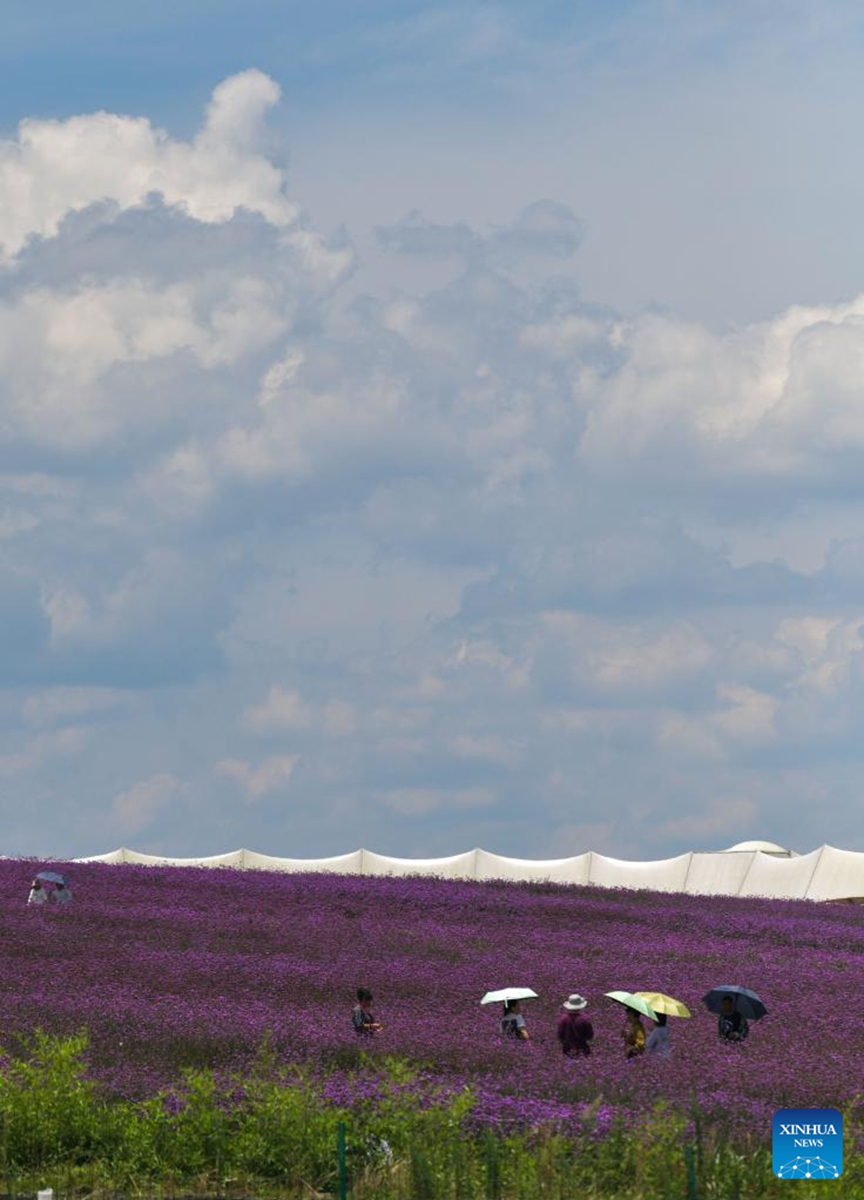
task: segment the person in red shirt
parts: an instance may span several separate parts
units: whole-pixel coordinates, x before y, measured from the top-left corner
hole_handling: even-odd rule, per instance
[[[591,1052],[591,1045],[594,1035],[592,1023],[584,1016],[582,1011],[587,1005],[587,1000],[575,992],[563,1003],[564,1013],[559,1020],[557,1031],[557,1037],[561,1045],[563,1054],[568,1057],[588,1056]]]

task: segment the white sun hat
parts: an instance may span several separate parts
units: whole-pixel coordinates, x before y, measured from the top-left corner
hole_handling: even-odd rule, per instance
[[[569,996],[567,1000],[563,1002],[563,1007],[569,1011],[578,1011],[587,1006],[587,1000],[578,993],[574,993]]]

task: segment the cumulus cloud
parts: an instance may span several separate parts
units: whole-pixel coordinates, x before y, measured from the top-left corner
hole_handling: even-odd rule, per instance
[[[88,446],[111,435],[125,424],[141,425],[140,416],[116,400],[117,371],[184,353],[203,371],[230,365],[244,355],[262,349],[288,328],[291,317],[276,289],[263,280],[247,277],[226,280],[206,278],[157,290],[134,281],[118,281],[95,287],[84,284],[71,295],[42,289],[29,292],[14,305],[0,306],[0,366],[7,393],[5,412],[6,431],[39,442],[69,448]],[[145,416],[148,424],[170,414],[171,396],[157,397]]]
[[[148,830],[167,809],[187,793],[189,786],[172,774],[164,773],[140,781],[115,796],[112,802],[112,815],[115,828],[121,836],[133,836]]]
[[[780,703],[772,696],[738,685],[720,685],[717,689],[718,707],[711,712],[695,716],[680,712],[661,718],[658,735],[661,745],[674,750],[709,758],[721,758],[739,748],[763,748],[772,744],[776,735],[774,720]]]
[[[283,729],[307,729],[313,722],[313,710],[302,698],[298,692],[284,689],[278,685],[274,685],[263,703],[247,709],[244,719],[249,728],[257,732],[267,732]]]
[[[578,460],[604,473],[638,472],[652,478],[692,479],[697,472],[729,487],[742,478],[777,485],[794,480],[826,484],[829,472],[847,473],[852,448],[860,451],[864,434],[859,401],[859,384],[864,364],[864,296],[833,306],[792,308],[773,319],[722,335],[673,317],[650,314],[616,326],[609,341],[623,355],[620,369],[605,377],[589,370],[580,375],[580,391],[586,412],[586,427],[578,448]]]
[[[215,769],[220,773],[234,779],[242,789],[249,801],[253,802],[274,791],[282,790],[291,778],[299,757],[282,755],[269,757],[263,760],[256,766],[252,766],[249,762],[238,759],[229,759],[220,761]]]
[[[73,726],[38,734],[25,743],[22,748],[12,753],[0,754],[0,777],[9,778],[32,772],[56,759],[79,755],[84,749],[89,739],[90,730],[83,726]]]
[[[321,703],[311,703],[303,699],[299,692],[273,685],[263,703],[246,708],[243,719],[245,724],[252,731],[263,734],[314,729],[333,734],[349,734],[354,732],[358,725],[358,713],[353,705],[337,699]]]
[[[864,299],[798,308],[723,333],[656,310],[625,317],[582,296],[577,282],[580,218],[556,200],[538,200],[490,229],[416,212],[377,231],[394,282],[371,284],[346,235],[320,233],[294,202],[286,173],[271,160],[264,124],[279,87],[255,70],[219,84],[198,133],[182,142],[143,118],[97,112],[63,121],[26,121],[0,151],[0,428],[0,640],[9,695],[0,702],[0,769],[54,793],[68,755],[77,754],[74,793],[102,829],[89,797],[114,795],[116,778],[140,779],[112,801],[116,831],[167,840],[175,853],[215,852],[262,837],[271,849],[334,854],[360,842],[398,852],[395,833],[444,852],[491,838],[500,852],[548,854],[591,849],[658,856],[716,834],[709,815],[725,803],[754,834],[784,806],[802,818],[802,839],[816,837],[813,789],[846,795],[857,766],[864,705],[864,648],[859,601],[864,562],[859,526]],[[295,792],[302,756],[303,806],[257,802]],[[801,518],[808,522],[807,568],[793,552]],[[434,258],[435,283],[421,287],[417,257]],[[151,772],[167,741],[178,749],[161,774]]]
[[[479,233],[464,223],[444,225],[431,222],[416,210],[396,224],[378,227],[377,233],[379,242],[383,248],[407,255],[457,258],[468,264],[494,267],[519,265],[527,258],[538,256],[553,259],[568,259],[577,251],[582,238],[581,224],[576,216],[566,205],[549,200],[535,202],[522,210],[511,224],[485,233]]]
[[[251,69],[226,80],[214,90],[203,128],[190,143],[179,142],[146,120],[103,112],[64,120],[22,120],[16,139],[0,143],[0,245],[8,257],[17,254],[31,236],[52,237],[66,214],[109,199],[125,209],[140,204],[154,192],[202,222],[223,222],[241,208],[260,213],[271,223],[284,227],[296,219],[299,210],[285,197],[282,173],[257,149],[263,117],[279,98],[279,86],[260,71]]]

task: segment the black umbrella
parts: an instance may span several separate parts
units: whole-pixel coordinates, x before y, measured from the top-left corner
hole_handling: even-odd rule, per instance
[[[703,1002],[711,1012],[721,1014],[724,999],[731,998],[733,1005],[733,1012],[738,1012],[748,1020],[758,1020],[767,1014],[768,1010],[756,993],[749,989],[735,985],[723,985],[711,989],[703,998]]]

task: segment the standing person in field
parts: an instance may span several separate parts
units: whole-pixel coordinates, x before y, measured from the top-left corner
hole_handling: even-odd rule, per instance
[[[738,1011],[734,1009],[734,1002],[730,996],[723,997],[721,1012],[718,1019],[718,1036],[722,1041],[741,1042],[745,1040],[749,1032],[749,1024],[746,1018]]]
[[[648,1035],[646,1046],[648,1053],[663,1058],[670,1058],[672,1049],[672,1045],[669,1028],[667,1022],[667,1014],[658,1012],[656,1025]]]
[[[357,989],[357,1002],[352,1011],[352,1021],[356,1034],[361,1037],[371,1037],[378,1033],[382,1027],[371,1012],[371,1007],[373,1000],[373,995],[371,991],[363,986]]]
[[[38,905],[45,904],[48,900],[47,892],[39,879],[34,879],[31,884],[31,888],[28,897],[27,903],[30,905]]]
[[[587,1001],[581,995],[573,993],[563,1003],[563,1008],[567,1011],[558,1019],[557,1036],[565,1056],[572,1058],[587,1056],[591,1053],[591,1042],[594,1036],[593,1025],[583,1014],[582,1010],[587,1006]]]
[[[626,1016],[625,1023],[622,1033],[625,1049],[625,1057],[630,1059],[640,1056],[645,1052],[646,1038],[645,1030],[638,1012],[631,1008],[626,1008]]]
[[[500,1025],[503,1036],[522,1041],[530,1040],[529,1036],[521,1010],[521,1004],[519,1000],[512,1000],[504,1002],[504,1010]]]

